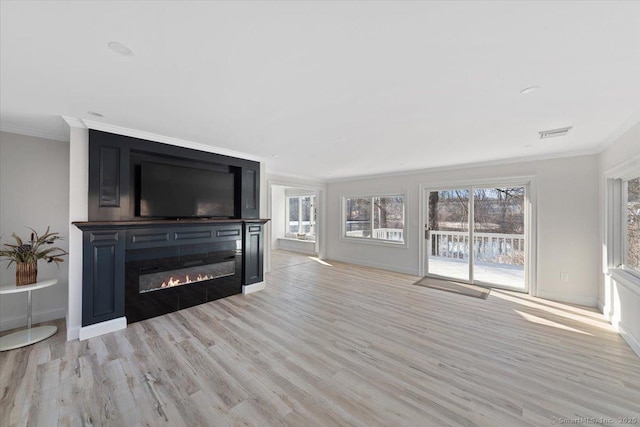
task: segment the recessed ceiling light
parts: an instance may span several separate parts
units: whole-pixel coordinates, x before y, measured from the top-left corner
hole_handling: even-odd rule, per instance
[[[108,47],[115,52],[124,56],[134,56],[135,52],[131,49],[123,44],[118,42],[108,42]]]
[[[521,90],[519,93],[524,95],[529,94],[538,90],[542,87],[538,86],[530,86],[532,87],[528,87]]]
[[[88,114],[98,117],[103,117],[105,116],[101,113],[93,111],[88,111]]]
[[[555,129],[543,131],[540,131],[539,134],[540,139],[545,139],[554,137],[565,136],[572,128],[572,126],[568,126],[570,127],[567,127]]]
[[[273,159],[274,158],[278,158],[280,156],[277,154],[272,154]]]

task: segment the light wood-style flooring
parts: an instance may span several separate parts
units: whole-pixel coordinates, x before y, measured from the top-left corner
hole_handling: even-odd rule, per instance
[[[121,331],[84,341],[65,342],[63,333],[26,348],[0,353],[0,426],[245,426],[476,426],[545,426],[582,417],[607,418],[640,417],[640,360],[597,311],[493,289],[487,301],[413,285],[417,277],[334,262],[324,265],[305,256],[274,251],[266,290],[245,296],[239,295],[134,324]]]

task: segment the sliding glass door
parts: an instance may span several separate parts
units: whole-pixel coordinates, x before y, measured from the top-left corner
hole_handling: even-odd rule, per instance
[[[426,274],[472,283],[523,291],[527,291],[526,274],[526,250],[527,246],[526,207],[526,186],[483,186],[469,188],[428,190],[426,194],[426,231],[425,235],[426,257]]]
[[[470,281],[469,246],[469,190],[465,189],[434,190],[428,193],[428,263],[428,274],[466,281]]]
[[[525,230],[525,187],[519,187],[475,188],[473,200],[474,207],[473,236],[474,246],[473,267],[473,277],[474,281],[512,289],[525,290],[525,251],[526,247]]]

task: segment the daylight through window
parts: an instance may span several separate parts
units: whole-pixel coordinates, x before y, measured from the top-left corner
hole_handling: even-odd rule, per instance
[[[315,219],[315,196],[311,195],[303,196],[287,197],[287,228],[286,233],[288,237],[294,237],[303,235],[307,238],[311,238],[315,236],[315,230],[316,226]]]
[[[640,272],[640,177],[626,181],[626,248],[623,266]]]
[[[403,195],[392,195],[388,196],[344,197],[344,237],[385,241],[396,243],[404,243],[405,212]]]

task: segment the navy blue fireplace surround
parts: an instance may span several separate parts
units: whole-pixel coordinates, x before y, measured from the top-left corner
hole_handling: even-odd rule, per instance
[[[243,292],[243,287],[263,282],[264,225],[267,220],[258,218],[260,163],[252,161],[97,131],[89,130],[89,221],[73,223],[83,231],[83,272],[82,325],[86,326],[126,316],[128,324]],[[228,217],[152,218],[140,216],[140,168],[145,161],[184,167],[195,167],[219,172],[234,177],[226,180],[233,188],[233,215]],[[225,214],[229,215],[232,209],[226,208]]]

